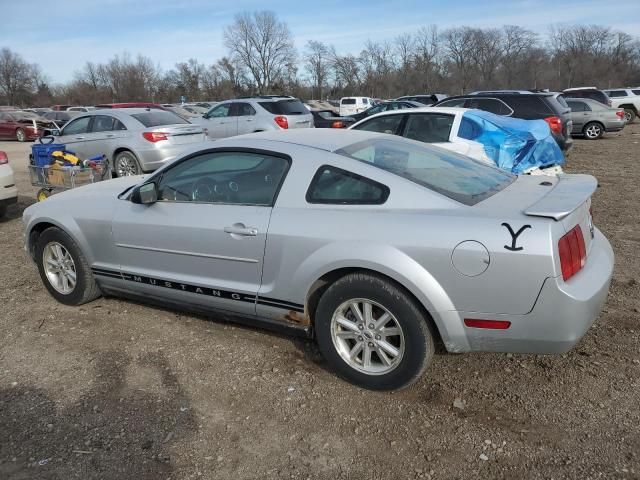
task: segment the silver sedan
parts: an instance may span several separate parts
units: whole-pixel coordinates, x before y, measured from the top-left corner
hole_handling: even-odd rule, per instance
[[[476,351],[554,353],[568,351],[588,330],[605,303],[613,268],[613,252],[605,236],[593,225],[589,207],[597,180],[585,174],[548,177],[517,176],[434,146],[371,131],[306,130],[250,134],[196,147],[153,175],[107,181],[62,193],[25,209],[26,245],[50,294],[66,305],[81,305],[103,294],[127,297],[210,314],[220,312],[250,324],[313,337],[330,365],[344,378],[370,389],[396,389],[414,382],[430,363],[436,341],[452,352]]]
[[[192,144],[206,141],[206,131],[202,126],[194,125],[178,115],[166,110],[142,108],[95,110],[71,120],[59,131],[54,132],[54,142],[64,144],[68,150],[73,151],[81,160],[100,155],[106,155],[118,177],[127,176],[153,171],[179,156]]]

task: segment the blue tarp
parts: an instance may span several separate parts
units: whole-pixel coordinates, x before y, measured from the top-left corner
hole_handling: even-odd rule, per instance
[[[565,160],[563,154],[552,135],[548,124],[543,120],[524,120],[503,116],[480,110],[473,110],[464,112],[458,135],[459,137],[475,141],[482,144],[488,157],[494,161],[498,167],[516,174],[525,172],[533,168],[541,168],[556,165],[563,165]]]

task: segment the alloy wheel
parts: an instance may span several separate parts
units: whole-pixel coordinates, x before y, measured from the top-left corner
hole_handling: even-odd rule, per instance
[[[602,128],[597,125],[592,125],[587,128],[585,132],[587,136],[588,137],[592,139],[595,138],[599,137],[601,133],[601,129]]]
[[[343,302],[335,311],[331,321],[331,336],[334,346],[341,357],[350,367],[369,375],[381,375],[389,373],[399,365],[404,354],[405,342],[403,331],[398,321],[390,311],[378,303],[367,299],[357,298]]]
[[[45,247],[43,251],[43,265],[47,279],[53,288],[58,292],[65,295],[72,293],[76,285],[76,266],[68,250],[61,244],[57,242],[50,242]]]
[[[25,130],[19,129],[16,132],[16,138],[19,142],[23,142],[26,141],[26,135],[24,131]]]
[[[129,154],[121,154],[118,158],[116,167],[116,171],[118,176],[119,177],[138,175],[138,169],[137,162],[135,158]]]
[[[632,120],[633,115],[631,111],[627,110],[625,110],[624,113],[624,118],[626,123],[630,123]]]

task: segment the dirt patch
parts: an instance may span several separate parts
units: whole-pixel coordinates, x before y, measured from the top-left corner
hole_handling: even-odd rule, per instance
[[[602,316],[577,347],[566,355],[552,356],[487,354],[437,355],[426,375],[413,388],[397,393],[371,393],[348,385],[328,371],[314,346],[308,342],[194,316],[104,297],[77,309],[57,304],[47,293],[22,247],[21,211],[34,200],[36,191],[28,183],[25,145],[2,142],[16,171],[21,200],[0,223],[0,279],[0,336],[0,478],[95,479],[110,478],[277,478],[350,479],[365,475],[369,478],[500,478],[581,479],[640,478],[640,273],[638,209],[640,202],[640,122],[598,141],[577,140],[566,171],[597,175],[600,185],[593,199],[594,221],[610,240],[616,253],[616,269],[609,298]]]

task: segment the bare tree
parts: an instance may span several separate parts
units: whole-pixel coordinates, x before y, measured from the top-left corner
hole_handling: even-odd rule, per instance
[[[330,62],[330,50],[324,43],[312,40],[307,43],[305,55],[304,56],[306,68],[310,75],[316,90],[318,94],[318,98],[322,100],[323,88],[327,81],[329,72]]]
[[[259,93],[266,93],[274,82],[283,76],[288,65],[294,64],[296,55],[291,34],[286,24],[279,21],[273,12],[264,11],[251,14],[247,13],[237,15],[233,24],[226,28],[224,35],[225,43],[231,55],[247,68],[251,75]]]
[[[38,66],[27,63],[21,56],[13,52],[7,48],[0,49],[0,93],[5,99],[8,104],[23,104],[27,102],[33,92],[37,87],[33,77],[40,75],[40,70]]]
[[[475,34],[474,29],[467,27],[450,28],[444,32],[442,38],[447,54],[447,60],[451,62],[454,66],[459,79],[460,92],[467,92],[470,86],[473,74],[473,70],[474,64],[473,59],[475,44]]]
[[[517,71],[527,65],[526,57],[531,55],[532,50],[538,46],[538,39],[536,33],[519,26],[507,25],[503,27],[502,44],[502,68],[504,73],[503,80],[505,85],[509,86],[513,86]],[[524,85],[519,86],[524,88]]]

